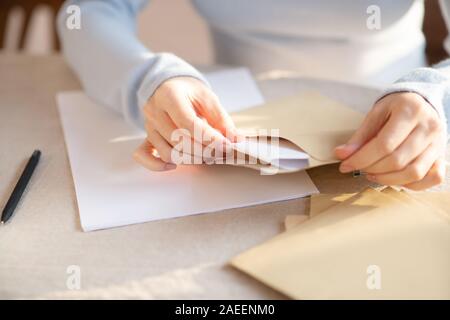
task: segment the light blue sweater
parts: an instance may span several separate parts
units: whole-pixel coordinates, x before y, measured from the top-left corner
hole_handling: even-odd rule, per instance
[[[421,29],[424,3],[420,0],[338,0],[281,0],[194,0],[195,6],[209,24],[216,49],[217,62],[247,66],[256,72],[277,69],[295,70],[302,75],[336,80],[385,85],[385,94],[398,91],[409,91],[419,93],[437,110],[446,125],[445,113],[450,111],[450,59],[430,68],[423,67],[424,41]],[[201,73],[188,63],[171,53],[153,53],[139,41],[136,34],[136,16],[148,2],[143,0],[69,0],[60,12],[58,19],[58,29],[64,53],[69,64],[78,76],[87,94],[96,101],[123,114],[128,121],[141,126],[143,122],[141,108],[163,81],[175,76],[191,76],[206,82]],[[66,25],[68,15],[66,8],[70,5],[77,5],[81,10],[81,29],[70,30]],[[381,29],[373,30],[367,27],[368,7],[375,4],[381,12]],[[441,0],[441,6],[449,27],[450,0]],[[450,50],[449,40],[444,45]]]

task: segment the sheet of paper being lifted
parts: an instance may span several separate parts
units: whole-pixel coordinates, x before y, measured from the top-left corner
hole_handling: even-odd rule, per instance
[[[239,142],[234,145],[234,149],[240,154],[250,156],[254,163],[244,165],[244,166],[259,170],[264,174],[274,174],[295,172],[310,167],[310,158],[308,154],[304,152],[297,146],[293,143],[284,139],[269,139],[266,137],[248,137],[243,141]]]
[[[134,162],[131,155],[146,135],[126,123],[121,116],[104,107],[97,105],[81,91],[60,93],[58,97],[58,104],[76,192],[82,228],[86,231],[116,227],[131,224],[222,210],[302,197],[318,192],[305,171],[289,175],[262,175],[257,171],[225,165],[191,165],[179,166],[176,170],[167,172],[150,172]],[[263,99],[248,71],[244,69],[213,74],[212,86],[219,94],[220,100],[228,102],[225,106],[234,111],[262,103]],[[233,91],[232,98],[226,95]]]

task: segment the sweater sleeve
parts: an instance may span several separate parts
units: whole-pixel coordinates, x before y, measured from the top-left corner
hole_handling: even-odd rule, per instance
[[[190,76],[207,83],[199,71],[183,60],[170,53],[155,53],[146,48],[137,38],[136,22],[139,11],[145,7],[148,1],[142,0],[67,0],[58,15],[58,32],[62,45],[63,53],[69,65],[79,78],[86,93],[94,100],[121,113],[126,120],[138,126],[143,127],[143,119],[141,109],[161,83],[170,78],[180,76]],[[79,28],[70,28],[67,22],[72,12],[70,6],[78,8],[80,13],[80,23]]]
[[[447,118],[449,118],[450,110],[450,59],[447,59],[432,67],[428,68],[420,68],[412,71],[398,80],[383,92],[382,97],[388,94],[396,92],[413,92],[420,95],[429,102],[432,107],[436,110],[445,126],[448,134]],[[442,14],[445,20],[448,30],[450,30],[450,0],[440,0]],[[450,34],[444,42],[444,46],[449,54],[450,52]]]

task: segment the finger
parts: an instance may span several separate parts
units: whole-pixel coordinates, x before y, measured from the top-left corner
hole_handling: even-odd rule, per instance
[[[204,150],[208,148],[194,141],[188,135],[180,136],[181,141],[172,147],[160,133],[154,129],[146,122],[147,136],[147,140],[153,145],[154,145],[160,157],[164,162],[174,164],[201,164],[207,161],[211,163],[213,158],[207,155],[214,153],[212,152],[206,154]]]
[[[172,120],[165,111],[159,111],[155,113],[154,118],[146,122],[145,127],[147,132],[155,130],[160,133],[160,135],[172,146],[174,146],[179,142],[172,140],[172,135],[174,131],[178,129]]]
[[[179,128],[184,128],[188,130],[190,135],[196,141],[204,145],[208,145],[212,141],[219,142],[225,144],[230,144],[224,136],[218,131],[213,128],[205,121],[199,118],[195,112],[191,105],[182,106],[177,104],[177,107],[172,107],[168,109],[168,113],[171,118],[175,124]]]
[[[212,127],[218,130],[226,137],[231,141],[236,141],[238,135],[237,130],[235,126],[233,121],[228,113],[222,106],[217,96],[213,93],[209,91],[208,97],[202,104],[202,110],[201,114],[208,122]]]
[[[203,153],[204,146],[183,132],[183,130],[179,130],[166,112],[163,111],[158,113],[157,117],[154,123],[148,127],[153,126],[168,143],[177,150],[187,154],[194,155],[198,157],[202,157]]]
[[[375,163],[395,151],[398,147],[408,136],[414,129],[417,125],[417,121],[412,121],[409,117],[405,117],[402,112],[392,113],[389,119],[376,136],[365,144],[355,153],[341,163],[340,171],[344,173],[365,168]]]
[[[424,190],[443,183],[445,179],[446,169],[445,161],[442,159],[438,159],[433,165],[425,177],[420,181],[409,184],[404,185],[404,187],[409,189],[418,191],[420,190]]]
[[[159,158],[154,155],[154,148],[148,141],[144,141],[133,154],[134,159],[140,164],[146,168],[152,171],[164,171],[176,169],[176,165],[166,163]]]
[[[422,180],[426,175],[438,157],[439,155],[439,146],[435,143],[431,143],[425,151],[404,169],[403,170],[391,173],[374,175],[367,175],[367,179],[371,181],[376,182],[383,185],[404,185],[413,183]]]
[[[385,122],[387,118],[388,114],[384,103],[376,106],[367,114],[362,123],[349,140],[346,144],[336,147],[335,153],[338,158],[342,160],[347,158],[357,151],[361,146],[374,137],[379,130]]]
[[[422,126],[417,126],[402,144],[391,154],[368,167],[363,169],[365,173],[376,174],[393,172],[402,170],[425,150],[435,138],[435,134],[431,133],[431,134]]]
[[[172,157],[172,147],[156,130],[152,129],[148,130],[147,131],[147,139],[151,145],[155,146],[154,147],[157,151],[160,157],[164,162],[173,164]]]

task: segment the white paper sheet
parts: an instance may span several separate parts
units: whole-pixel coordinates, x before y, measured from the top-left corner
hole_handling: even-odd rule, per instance
[[[220,100],[225,109],[229,112],[233,112],[245,109],[246,108],[262,104],[264,103],[264,99],[248,69],[244,68],[237,68],[233,69],[228,69],[209,73],[205,75],[213,90]]]
[[[242,154],[246,154],[255,159],[259,159],[264,163],[270,164],[274,167],[280,168],[283,173],[294,172],[308,167],[309,161],[309,155],[301,150],[300,148],[291,142],[284,139],[278,139],[278,141],[272,140],[262,137],[249,137],[242,141],[234,144],[233,148]]]
[[[77,198],[82,227],[84,231],[102,229],[156,220],[209,212],[301,197],[318,192],[305,171],[287,175],[265,176],[254,170],[224,165],[193,165],[179,166],[175,171],[161,172],[150,172],[132,160],[132,153],[141,142],[142,133],[126,123],[121,116],[104,107],[95,104],[83,93],[78,91],[61,93],[57,97]]]

